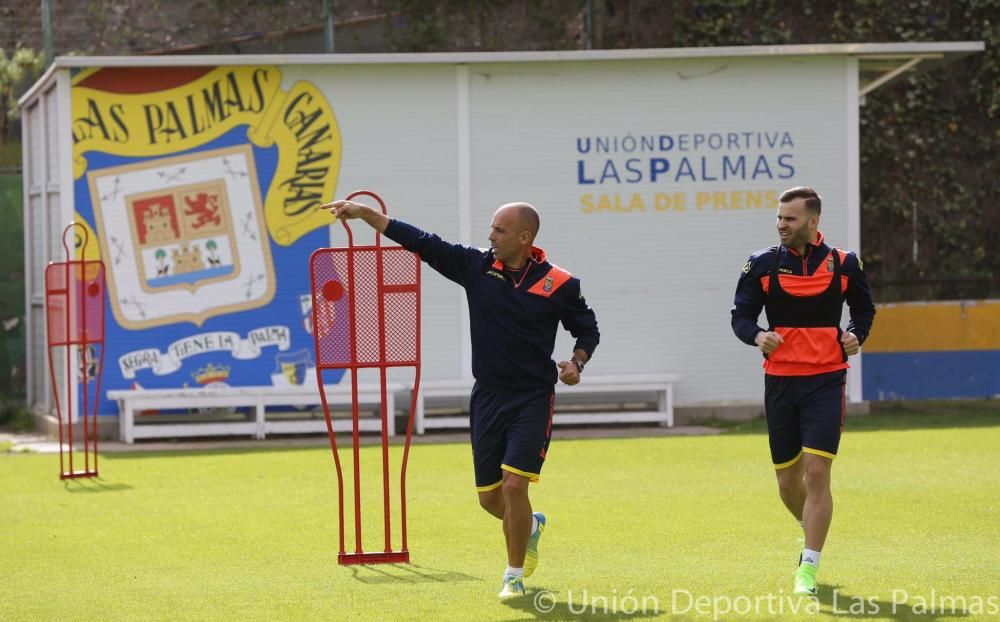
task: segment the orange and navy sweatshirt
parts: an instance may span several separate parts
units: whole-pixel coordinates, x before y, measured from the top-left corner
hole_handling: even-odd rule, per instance
[[[840,327],[843,302],[848,302],[850,321],[846,330],[855,334],[862,345],[868,335],[875,316],[875,308],[861,262],[855,253],[829,248],[820,232],[817,242],[807,244],[804,256],[780,245],[755,252],[745,264],[737,286],[731,320],[732,327],[739,340],[754,346],[756,335],[765,330],[757,324],[761,311],[765,310],[768,320],[768,330],[781,334],[784,341],[775,351],[765,357],[763,365],[766,374],[778,376],[794,376],[813,375],[848,368],[847,356],[840,341],[844,331]]]
[[[495,258],[492,251],[446,242],[436,235],[424,231],[393,218],[386,229],[384,235],[414,253],[436,271],[465,288],[470,316],[473,374],[476,379],[494,387],[511,390],[554,385],[558,378],[558,371],[552,357],[559,322],[576,338],[575,347],[592,356],[600,337],[594,312],[587,304],[581,292],[579,279],[547,261],[544,251],[536,247],[523,270],[512,271]]]

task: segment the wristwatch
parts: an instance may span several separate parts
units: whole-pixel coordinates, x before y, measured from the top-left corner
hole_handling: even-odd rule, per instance
[[[577,368],[579,373],[581,373],[584,371],[585,363],[575,356],[571,358],[571,362],[574,363]]]

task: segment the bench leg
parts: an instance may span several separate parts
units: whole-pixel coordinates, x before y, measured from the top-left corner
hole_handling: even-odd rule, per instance
[[[120,409],[120,415],[123,419],[122,428],[122,439],[126,444],[134,444],[134,411],[132,403],[128,400],[124,400],[124,409]]]
[[[386,405],[387,411],[387,422],[388,434],[391,438],[396,435],[395,418],[395,396],[393,391],[387,391],[387,401]]]
[[[658,404],[659,412],[663,413],[665,419],[659,424],[663,427],[674,428],[673,405],[673,397],[672,384],[668,384],[663,391],[659,392],[658,397]]]
[[[666,402],[667,422],[667,426],[671,428],[674,427],[673,393],[673,389],[672,384],[668,384],[666,392]]]
[[[262,399],[258,399],[255,408],[255,439],[262,440],[266,437],[265,424],[265,406]]]

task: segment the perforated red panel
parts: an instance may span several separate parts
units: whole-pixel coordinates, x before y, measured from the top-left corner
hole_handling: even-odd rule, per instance
[[[66,281],[67,269],[65,263],[52,263],[45,268],[47,335],[49,345],[67,344],[67,314],[68,292],[66,288]]]
[[[46,267],[45,279],[49,346],[98,342],[104,339],[104,312],[105,274],[103,262],[98,261],[53,262]],[[67,326],[67,304],[73,310]]]
[[[317,343],[317,367],[322,368],[341,367],[352,363],[350,347],[350,328],[351,322],[347,276],[348,250],[328,248],[318,250],[313,253],[311,260],[314,329]]]
[[[387,363],[413,365],[417,364],[417,344],[419,340],[419,315],[418,311],[419,291],[419,257],[401,248],[384,249],[384,274],[383,281],[385,294],[386,354]]]
[[[315,327],[318,346],[317,356],[319,368],[335,368],[355,364],[365,366],[416,364],[418,339],[419,257],[401,248],[356,247],[352,249],[334,248],[317,250],[312,257]],[[354,326],[355,354],[351,347],[351,322]],[[378,258],[382,259],[380,288]],[[383,337],[386,343],[384,353],[380,345]],[[350,302],[352,292],[354,297],[353,314]],[[380,295],[383,306],[380,313]]]
[[[376,262],[377,258],[376,251],[361,247],[354,253],[355,315],[357,352],[356,362],[362,364],[378,364],[381,360],[379,349],[379,335],[380,319],[378,303],[378,279]]]

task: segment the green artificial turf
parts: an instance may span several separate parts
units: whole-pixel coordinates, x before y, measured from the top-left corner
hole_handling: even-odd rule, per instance
[[[834,471],[835,519],[821,560],[819,616],[805,609],[810,601],[790,594],[802,533],[778,500],[765,436],[751,426],[718,436],[583,440],[553,439],[541,483],[531,486],[535,508],[549,515],[538,570],[527,582],[528,596],[502,603],[496,597],[505,563],[500,523],[478,508],[473,487],[470,449],[464,444],[413,446],[408,483],[411,565],[349,567],[337,565],[336,477],[329,449],[101,454],[99,480],[60,482],[56,454],[0,455],[0,620],[282,620],[286,619],[333,620],[727,619],[787,619],[798,606],[802,620],[842,618],[943,620],[1000,618],[1000,413],[988,406],[943,417],[897,412],[849,420]],[[382,548],[378,447],[363,449],[365,549]]]

